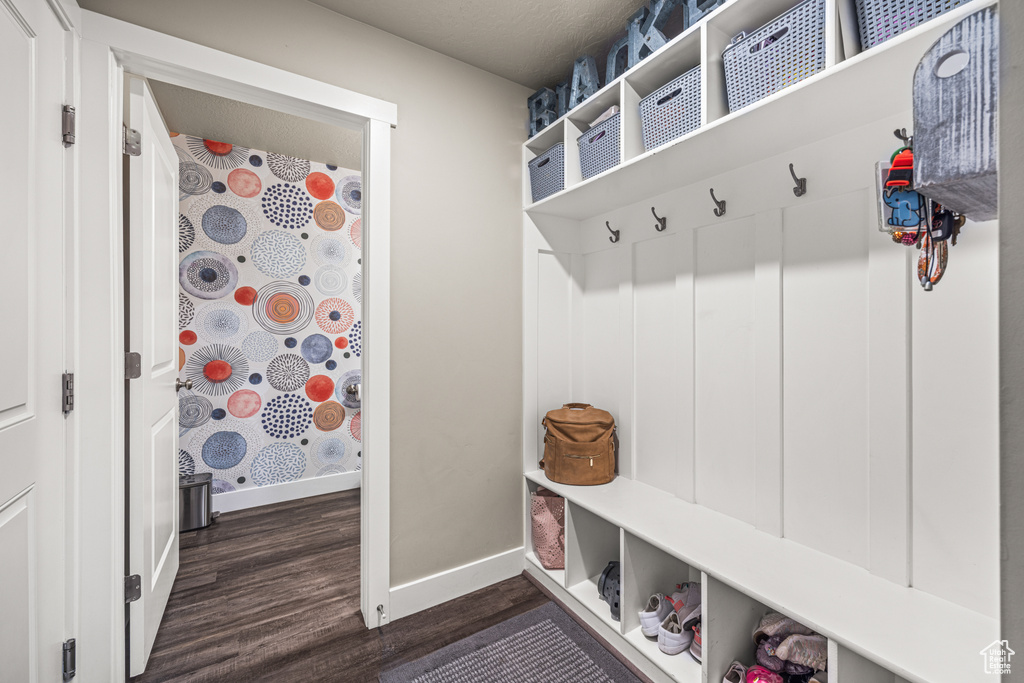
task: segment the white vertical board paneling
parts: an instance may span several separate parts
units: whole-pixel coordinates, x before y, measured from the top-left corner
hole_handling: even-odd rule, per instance
[[[635,475],[638,480],[676,495],[692,489],[692,450],[684,445],[692,441],[692,431],[685,428],[681,394],[689,389],[681,383],[680,370],[684,357],[690,363],[689,345],[684,346],[684,330],[690,327],[679,319],[686,311],[684,300],[687,296],[686,288],[677,282],[683,259],[683,234],[673,234],[633,244],[634,365],[634,411]]]
[[[755,493],[757,485],[755,449],[755,347],[753,334],[755,326],[755,223],[752,216],[697,229],[695,238],[696,272],[694,287],[694,349],[696,502],[751,524],[755,523]]]
[[[826,199],[794,205],[784,211],[783,248],[784,394],[784,511],[785,537],[840,558],[866,567],[868,550],[868,292],[867,242],[872,226],[863,190]]]
[[[579,396],[581,400],[609,411],[615,419],[617,425],[621,425],[624,418],[621,410],[620,399],[627,389],[622,383],[621,367],[629,362],[622,354],[619,331],[620,325],[620,310],[619,289],[621,276],[619,250],[609,249],[585,255],[582,341],[578,343],[575,351],[584,361],[583,377],[584,391]]]
[[[756,222],[754,281],[755,291],[755,373],[754,377],[756,409],[755,436],[756,440],[756,527],[775,536],[783,536],[782,496],[783,492],[782,465],[782,284],[781,279],[782,211],[776,210],[757,214]]]
[[[918,286],[913,287],[913,543],[912,582],[917,588],[990,616],[998,615],[999,505],[998,451],[999,447],[998,342],[998,232],[996,222],[965,225],[956,247],[951,247],[947,273],[932,292],[925,292]]]
[[[910,557],[910,429],[910,287],[910,259],[917,256],[916,250],[900,248],[884,233],[871,233],[868,238],[869,304],[868,320],[869,412],[869,569],[873,573],[903,585],[909,585]],[[873,215],[877,208],[877,194],[869,189],[865,197],[867,211]]]
[[[567,253],[542,251],[537,253],[537,273],[538,281],[536,307],[538,324],[537,333],[537,413],[533,418],[537,427],[536,436],[539,454],[543,454],[543,431],[540,424],[546,412],[572,400],[572,347],[571,343],[573,288],[571,273],[573,256]]]

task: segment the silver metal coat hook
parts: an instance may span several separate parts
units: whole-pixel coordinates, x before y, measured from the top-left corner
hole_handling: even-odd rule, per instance
[[[894,130],[894,136],[901,140],[905,146],[912,146],[912,136],[908,136],[907,133],[906,128],[902,128]]]
[[[613,230],[610,226],[609,222],[606,220],[606,226],[611,235],[609,238],[610,242],[617,243],[620,239],[620,230]]]
[[[794,165],[790,162],[789,166],[789,170],[796,185],[793,189],[795,196],[800,197],[806,193],[807,189],[807,182],[806,178],[801,178],[797,176],[794,169]]]
[[[710,189],[710,194],[712,198],[716,205],[716,207],[714,210],[714,215],[717,217],[721,217],[725,215],[726,211],[726,200],[718,200],[715,196],[713,188]]]
[[[667,227],[667,217],[659,217],[656,213],[654,207],[651,207],[652,214],[659,223],[655,227],[658,232],[664,231]]]

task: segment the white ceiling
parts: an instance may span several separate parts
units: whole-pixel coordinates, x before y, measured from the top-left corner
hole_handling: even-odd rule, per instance
[[[361,170],[362,136],[361,132],[320,123],[288,114],[157,81],[149,82],[160,110],[170,131],[329,164],[353,170]]]
[[[590,54],[597,59],[603,82],[605,53],[617,35],[624,34],[627,19],[644,4],[642,0],[309,0],[318,5],[534,89],[557,84],[571,72],[573,61],[581,55]]]

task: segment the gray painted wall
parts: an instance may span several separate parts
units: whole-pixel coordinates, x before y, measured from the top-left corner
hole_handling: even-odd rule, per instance
[[[521,86],[300,0],[81,0],[81,7],[398,104],[399,124],[393,135],[391,524],[392,528],[391,583],[395,586],[522,545],[521,421],[521,246],[520,145],[525,139],[525,100],[530,92]]]
[[[1002,554],[1001,571],[1001,617],[1002,635],[1019,653],[1024,642],[1024,499],[1020,493],[1024,488],[1024,308],[1024,220],[1024,193],[1024,130],[1020,127],[1021,113],[1024,108],[1024,45],[1020,38],[1024,29],[1024,2],[1002,2],[1000,6],[1000,57],[1001,61],[999,146],[1000,220],[1000,429],[1001,464],[1000,473]],[[1001,678],[1005,681],[1024,681],[1024,663],[1019,654],[1012,663],[1012,674]]]

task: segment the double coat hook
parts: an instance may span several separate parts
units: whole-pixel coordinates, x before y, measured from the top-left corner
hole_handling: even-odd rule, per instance
[[[617,243],[620,239],[620,230],[613,230],[610,226],[609,221],[606,221],[606,226],[611,235],[609,239],[611,243]]]
[[[717,217],[721,217],[725,215],[726,211],[726,200],[718,200],[715,196],[713,188],[711,188],[710,191],[711,196],[716,206],[714,210],[714,215]]]
[[[791,162],[789,165],[789,170],[796,185],[793,189],[795,196],[800,197],[806,193],[807,189],[807,179],[798,177],[794,170],[794,166]]]
[[[907,134],[906,128],[902,128],[894,130],[894,136],[902,141],[905,146],[911,147],[913,138]]]
[[[665,230],[667,227],[667,217],[659,217],[655,211],[655,207],[651,207],[651,211],[658,223],[655,227],[656,231],[660,232]]]

